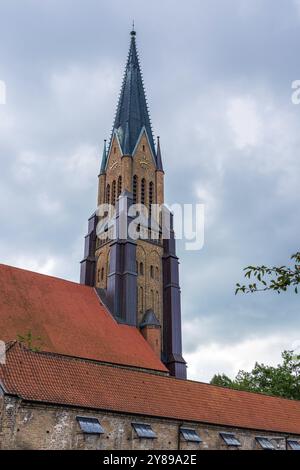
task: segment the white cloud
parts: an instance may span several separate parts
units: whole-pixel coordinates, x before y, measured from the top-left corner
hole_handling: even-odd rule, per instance
[[[28,255],[23,256],[9,256],[9,262],[8,264],[19,268],[39,273],[47,275],[55,275],[57,271],[59,263],[57,259],[53,257],[46,257],[48,256],[38,258]],[[6,263],[5,255],[1,262]]]
[[[5,105],[6,103],[6,85],[4,81],[2,80],[0,80],[0,105]]]
[[[42,212],[46,213],[47,214],[55,214],[59,213],[62,209],[62,206],[61,201],[56,200],[52,200],[50,195],[45,193],[43,193],[37,198],[39,207],[41,208]]]
[[[300,0],[293,0],[294,5],[299,16],[300,19]]]
[[[13,171],[14,177],[16,181],[24,183],[32,181],[34,179],[36,171],[38,168],[38,164],[43,160],[42,156],[37,154],[32,151],[27,151],[25,150],[20,152],[17,156],[13,165]]]
[[[85,110],[91,112],[92,109],[101,109],[105,107],[113,94],[115,93],[119,86],[117,78],[119,75],[119,68],[115,69],[111,63],[102,63],[84,67],[82,64],[72,64],[65,67],[64,69],[53,72],[50,77],[49,82],[52,96],[57,105],[65,114],[69,112],[71,117],[75,120],[79,119],[82,120],[82,111]]]
[[[64,174],[65,182],[68,186],[76,188],[84,188],[88,187],[92,184],[97,185],[97,177],[100,167],[100,151],[93,146],[88,144],[82,144],[71,153],[59,159],[58,164]]]
[[[13,112],[11,108],[7,103],[4,107],[4,105],[0,106],[0,139],[1,143],[7,142],[11,142],[11,140],[15,135],[16,127],[15,129],[16,123],[16,117]]]
[[[213,224],[216,220],[219,206],[215,196],[214,192],[211,187],[205,187],[201,182],[196,190],[197,199],[199,203],[203,203],[205,207],[205,216],[204,218],[205,228],[207,228]]]

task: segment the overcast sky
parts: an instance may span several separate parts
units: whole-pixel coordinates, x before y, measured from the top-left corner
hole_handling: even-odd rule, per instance
[[[234,295],[235,282],[242,280],[242,268],[249,264],[284,264],[292,253],[299,249],[299,181],[300,107],[291,103],[291,82],[299,78],[300,0],[189,0],[185,2],[170,0],[109,0],[2,0],[0,10],[0,77],[7,85],[7,104],[0,107],[0,262],[77,281],[88,217],[95,209],[98,172],[103,140],[110,135],[129,44],[129,32],[134,17],[137,33],[137,41],[155,135],[160,134],[166,177],[166,202],[205,202],[206,219],[204,248],[197,252],[187,252],[180,242],[184,353],[189,365],[189,378],[206,381],[216,372],[224,372],[232,376],[241,368],[251,369],[255,360],[277,364],[282,350],[300,345],[300,319],[299,298],[292,294]]]

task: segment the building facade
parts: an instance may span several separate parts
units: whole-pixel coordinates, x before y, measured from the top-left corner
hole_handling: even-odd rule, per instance
[[[159,139],[154,143],[136,46],[136,33],[132,30],[129,54],[112,133],[109,143],[105,142],[99,177],[98,204],[104,211],[97,210],[89,219],[80,284],[0,264],[0,341],[5,342],[5,355],[0,357],[0,449],[82,449],[131,450],[144,449],[181,450],[229,449],[300,450],[300,402],[254,393],[239,391],[188,380],[186,376],[186,364],[182,356],[180,291],[175,239],[171,216],[170,236],[165,238],[163,217],[152,209],[152,204],[164,205],[164,173]],[[148,209],[146,216],[140,205],[136,234],[122,232],[135,220],[131,211],[140,203]]]
[[[164,174],[159,136],[155,147],[136,43],[136,31],[131,31],[130,47],[111,137],[107,148],[105,140],[98,184],[98,207],[104,208],[92,216],[89,222],[89,232],[86,238],[84,259],[81,264],[81,283],[99,288],[99,293],[114,316],[120,321],[141,328],[173,375],[182,378],[186,378],[186,365],[182,356],[181,307],[179,279],[179,268],[174,233],[170,232],[170,237],[163,237],[163,223],[162,212],[157,210],[157,206],[164,207]],[[137,234],[135,240],[129,237],[125,239],[117,234],[117,240],[110,236],[115,228],[118,233],[119,215],[121,205],[130,208],[136,207],[135,216],[139,215],[139,221],[136,228]],[[111,211],[116,208],[115,222],[117,226],[109,222],[110,209],[103,205],[112,205]],[[132,222],[129,216],[127,224]]]
[[[6,399],[2,405],[0,397],[1,415],[0,449],[48,450],[264,450],[260,440],[272,450],[293,450],[294,446],[298,447],[299,435],[265,432],[235,428],[229,428],[216,425],[197,424],[193,422],[183,422],[164,418],[158,419],[118,413],[93,411],[88,411],[84,408],[62,407],[20,402],[16,399]],[[85,432],[79,423],[82,416],[94,424],[97,420],[101,427],[94,432]],[[153,438],[145,437],[139,437],[135,429],[136,424],[149,425],[153,433]],[[226,441],[227,436],[231,440]],[[189,434],[183,431],[188,430]]]
[[[228,389],[171,377],[163,371],[144,370],[123,365],[110,364],[46,352],[32,351],[15,341],[7,345],[7,362],[5,368],[0,368],[0,449],[70,449],[137,450],[141,449],[166,450],[226,450],[300,450],[300,402]]]

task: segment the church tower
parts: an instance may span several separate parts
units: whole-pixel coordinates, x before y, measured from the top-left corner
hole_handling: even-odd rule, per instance
[[[81,283],[95,287],[101,299],[118,321],[140,328],[142,334],[170,370],[170,374],[180,378],[186,378],[186,364],[182,356],[180,290],[174,233],[171,225],[170,236],[164,240],[161,215],[156,214],[154,205],[164,206],[164,174],[159,136],[155,146],[151,125],[140,65],[136,45],[136,33],[133,29],[131,33],[130,47],[111,137],[108,144],[105,140],[98,182],[98,207],[110,203],[115,209],[114,224],[111,223],[107,213],[95,213],[89,220],[89,229],[86,237],[84,258],[81,263]],[[134,218],[128,209],[138,204],[145,206],[148,211],[146,216],[140,216],[136,229],[138,233],[137,237],[120,235],[121,218],[128,228]],[[111,230],[115,230],[115,237],[111,237]]]

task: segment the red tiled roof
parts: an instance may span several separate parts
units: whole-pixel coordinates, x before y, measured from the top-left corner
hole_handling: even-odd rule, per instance
[[[85,360],[44,353],[32,352],[16,343],[10,347],[7,356],[7,364],[0,367],[0,379],[8,393],[14,394],[26,400],[46,402],[58,404],[160,417],[173,418],[183,421],[191,421],[259,430],[300,434],[300,401],[289,400],[252,393],[232,390],[207,384],[172,378],[164,375],[144,372],[134,369],[115,367]]]
[[[94,289],[83,285],[7,266],[0,264],[0,340],[9,341],[17,339],[19,334],[23,336],[30,331],[34,337],[41,337],[43,350],[67,355],[132,366],[163,371],[167,370],[144,339],[137,328],[118,324],[101,303]]]

